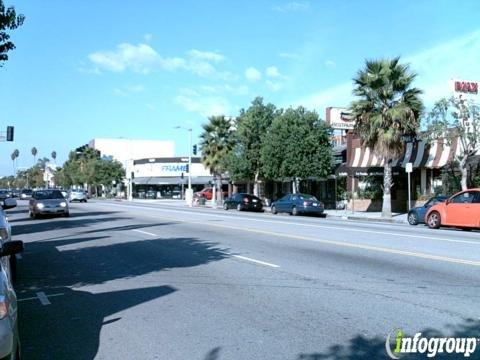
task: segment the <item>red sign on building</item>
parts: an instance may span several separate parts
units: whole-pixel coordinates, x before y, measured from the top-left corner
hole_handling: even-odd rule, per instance
[[[479,83],[477,82],[463,81],[455,81],[455,90],[456,92],[460,92],[474,94],[478,94],[478,87]]]

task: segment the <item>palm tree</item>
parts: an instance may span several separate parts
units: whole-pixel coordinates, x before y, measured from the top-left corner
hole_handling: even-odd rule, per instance
[[[392,59],[373,61],[366,61],[364,68],[359,71],[354,79],[354,89],[353,94],[358,98],[350,105],[350,110],[356,121],[355,131],[360,137],[362,145],[370,148],[383,159],[384,168],[382,217],[391,217],[392,161],[402,155],[404,148],[403,135],[416,133],[419,126],[419,119],[423,109],[423,105],[419,95],[423,92],[411,86],[417,74],[411,72],[408,65],[399,63],[399,57]]]
[[[221,175],[223,170],[221,166],[222,161],[225,157],[233,148],[235,144],[233,138],[234,131],[230,119],[222,115],[220,116],[211,116],[208,123],[202,125],[203,131],[200,137],[200,146],[202,153],[202,163],[207,167],[217,180],[218,197],[221,201],[222,194],[221,187]]]
[[[56,151],[52,151],[51,156],[54,161],[55,165],[56,163],[56,159],[57,155]]]
[[[14,160],[14,175],[16,175],[16,169],[18,165],[19,150],[17,149],[15,149],[13,153],[15,157]]]
[[[35,147],[34,146],[31,150],[31,154],[33,155],[34,159],[34,166],[36,163],[36,156],[38,152],[37,148]]]
[[[16,153],[15,152],[16,151],[12,152],[11,157],[13,170],[13,174],[15,177],[16,170],[15,172],[15,167]]]

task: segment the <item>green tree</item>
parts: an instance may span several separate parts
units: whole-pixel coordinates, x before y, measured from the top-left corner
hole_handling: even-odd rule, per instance
[[[321,120],[316,112],[308,111],[302,107],[295,108],[289,108],[275,118],[264,141],[261,153],[264,174],[269,179],[276,180],[288,178],[293,179],[293,192],[298,192],[298,180],[310,177],[324,178],[330,173],[332,166],[332,155],[330,143],[331,129]]]
[[[243,179],[254,179],[254,194],[259,197],[259,180],[263,175],[263,164],[261,154],[265,138],[268,130],[276,116],[280,113],[272,103],[264,105],[262,97],[257,97],[252,102],[250,106],[247,110],[242,109],[237,120],[237,129],[236,136],[240,145],[237,151],[238,155],[237,160],[241,164],[233,163],[233,169],[241,170],[242,174],[249,177]]]
[[[51,156],[55,163],[56,163],[57,154],[56,151],[52,151]]]
[[[436,103],[427,118],[427,129],[425,137],[427,141],[432,141],[440,139],[444,139],[446,144],[451,145],[454,141],[458,141],[459,151],[458,155],[452,160],[458,163],[461,175],[461,189],[465,191],[468,187],[468,180],[469,176],[468,172],[469,164],[480,149],[480,108],[473,101],[454,97],[447,99],[443,98]]]
[[[222,115],[223,116],[211,116],[208,123],[202,125],[203,131],[200,136],[200,146],[202,153],[202,162],[211,172],[217,180],[218,199],[222,200],[221,181],[221,176],[225,169],[223,166],[225,158],[234,147],[234,130],[230,119]]]
[[[392,161],[404,152],[404,142],[402,138],[405,134],[411,134],[416,133],[419,127],[419,119],[423,109],[423,105],[419,96],[422,91],[412,86],[416,74],[411,71],[408,65],[399,63],[399,57],[390,60],[366,61],[364,68],[359,71],[354,79],[354,95],[358,98],[350,105],[350,110],[356,121],[355,131],[360,137],[363,146],[369,147],[379,156],[383,158],[384,164],[383,195],[382,217],[391,217],[391,189],[393,185],[392,176]]]
[[[36,163],[36,158],[38,151],[36,147],[32,147],[31,152],[31,153],[34,158],[34,166]]]
[[[0,0],[0,67],[3,66],[3,63],[8,60],[8,51],[15,49],[14,43],[10,40],[10,36],[6,30],[13,30],[22,25],[25,19],[24,15],[17,15],[14,7],[10,7],[6,8],[2,0]]]

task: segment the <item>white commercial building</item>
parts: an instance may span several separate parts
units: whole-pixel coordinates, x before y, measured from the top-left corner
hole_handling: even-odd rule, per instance
[[[140,198],[180,198],[182,193],[182,188],[187,188],[188,177],[190,173],[193,190],[200,190],[212,183],[213,177],[210,172],[201,162],[200,157],[193,157],[192,160],[191,168],[188,167],[188,157],[162,157],[160,158],[152,158],[138,159],[134,160],[127,172],[127,176],[131,177],[133,185],[133,196]]]
[[[129,160],[151,158],[174,157],[175,145],[174,141],[129,139],[112,139],[98,138],[90,141],[88,145],[89,147],[99,151],[101,156],[107,156],[119,161],[126,167]]]

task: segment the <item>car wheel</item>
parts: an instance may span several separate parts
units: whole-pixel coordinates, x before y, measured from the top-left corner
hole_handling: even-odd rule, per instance
[[[242,211],[243,209],[243,208],[242,204],[238,204],[236,208],[238,212],[239,211]]]
[[[228,210],[228,205],[225,201],[223,205],[224,210]]]
[[[298,215],[298,211],[296,207],[294,206],[292,209],[291,213],[293,216],[297,216]]]
[[[276,207],[273,205],[271,208],[271,213],[275,215],[278,213]]]
[[[64,215],[64,217],[70,217],[70,213],[68,212],[67,211]]]
[[[84,199],[83,202],[86,203],[87,203],[87,199]]]
[[[436,211],[434,211],[428,215],[427,224],[429,228],[434,229],[438,229],[441,225],[441,219],[440,214]]]
[[[411,225],[418,225],[418,217],[414,212],[410,212],[408,215],[408,223]]]
[[[33,211],[31,211],[31,213],[30,217],[35,220],[37,217],[36,213]]]

